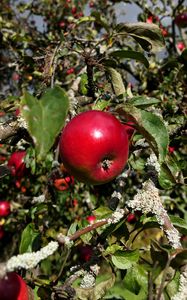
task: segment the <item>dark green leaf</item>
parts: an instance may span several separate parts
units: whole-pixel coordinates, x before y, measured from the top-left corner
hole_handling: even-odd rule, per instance
[[[161,118],[154,114],[153,113],[138,109],[132,105],[128,104],[124,104],[126,105],[118,105],[117,107],[117,111],[122,115],[126,115],[127,114],[131,116],[136,124],[137,129],[146,139],[150,146],[157,156],[161,164],[163,162],[166,156],[169,142],[169,138],[167,130],[164,123],[161,119]]]
[[[33,244],[37,237],[38,238],[40,234],[36,229],[35,230],[34,224],[31,223],[27,225],[23,231],[21,236],[21,240],[19,248],[19,253],[21,254],[27,252],[32,252],[33,250]]]
[[[171,221],[174,226],[177,227],[178,230],[183,234],[187,235],[187,225],[186,221],[181,218],[177,216],[169,215]]]
[[[48,152],[54,143],[56,137],[60,132],[64,123],[67,113],[69,105],[68,98],[64,90],[57,86],[52,89],[48,89],[39,101],[26,92],[22,100],[23,107],[22,108],[22,113],[28,125],[28,130],[33,138],[38,156],[40,159],[45,157]]]
[[[115,51],[111,53],[110,54],[110,55],[116,58],[123,59],[127,58],[132,59],[134,59],[143,63],[147,68],[149,67],[149,63],[147,59],[141,52],[130,50],[117,50],[119,51]]]
[[[124,23],[118,31],[119,32],[125,32],[129,35],[133,37],[136,41],[138,41],[143,48],[143,49],[147,51],[151,50],[153,51],[157,51],[163,48],[165,43],[164,44],[164,39],[161,31],[159,27],[155,24],[146,23],[142,22],[137,22],[139,23]]]
[[[152,105],[157,104],[161,101],[160,100],[155,98],[144,96],[135,96],[131,98],[129,102],[130,103],[137,107],[142,109],[148,107]]]
[[[139,252],[138,250],[134,250],[120,251],[120,250],[116,252],[112,255],[112,261],[115,266],[120,269],[127,269],[131,268],[132,265],[138,261],[139,257]]]
[[[107,32],[109,32],[110,28],[109,23],[108,25],[107,19],[98,12],[95,11],[90,14],[92,15],[90,16],[95,17],[95,22],[99,24],[104,27]]]
[[[148,285],[147,273],[143,267],[139,265],[136,264],[131,267],[131,268],[127,270],[127,273],[124,279],[124,285],[125,289],[124,294],[125,299],[133,299],[137,300],[142,299],[142,300],[147,299],[147,283]],[[132,296],[131,297],[131,298],[128,297]]]
[[[107,68],[109,72],[111,77],[112,83],[116,96],[117,96],[121,95],[125,93],[125,87],[123,81],[123,80],[120,73],[113,68],[109,67],[110,68]]]

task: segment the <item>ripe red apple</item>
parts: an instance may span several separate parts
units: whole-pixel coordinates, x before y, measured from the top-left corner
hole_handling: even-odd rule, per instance
[[[25,282],[17,273],[13,272],[7,274],[7,279],[6,277],[0,280],[0,299],[3,300],[29,300],[29,296],[27,286]]]
[[[177,44],[177,48],[181,51],[183,51],[186,47],[184,43],[182,42],[178,42]]]
[[[62,132],[60,139],[60,155],[63,163],[68,172],[80,181],[97,185],[106,183],[112,180],[121,173],[125,166],[128,158],[128,150],[129,146],[127,133],[118,119],[110,113],[96,110],[92,110],[81,113],[73,118],[65,127]]]
[[[137,219],[135,214],[134,213],[130,213],[127,218],[128,223],[132,224],[136,223]]]
[[[5,217],[9,215],[10,213],[10,203],[6,201],[0,201],[0,217]]]
[[[73,74],[75,71],[76,70],[72,67],[73,68],[68,69],[66,72],[67,75]]]
[[[186,27],[187,25],[187,12],[182,12],[184,13],[180,13],[180,14],[176,16],[175,21],[176,25],[181,28]]]
[[[20,178],[24,176],[26,169],[26,164],[24,162],[24,158],[26,154],[26,151],[18,151],[13,153],[12,154],[8,161],[8,166],[11,170],[12,175],[17,177]]]
[[[56,189],[60,191],[64,191],[68,189],[69,189],[70,186],[74,184],[74,177],[72,176],[67,176],[64,178],[59,178],[54,180],[54,185]]]
[[[96,216],[92,215],[88,216],[87,215],[86,220],[87,220],[90,225],[91,223],[91,225],[95,223],[96,219]]]

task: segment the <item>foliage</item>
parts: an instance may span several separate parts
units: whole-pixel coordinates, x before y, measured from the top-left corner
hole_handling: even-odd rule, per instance
[[[183,42],[186,48],[186,28],[179,28],[175,23],[175,17],[186,10],[183,1],[169,1],[167,5],[162,1],[151,1],[149,6],[146,1],[111,1],[46,0],[20,1],[2,0],[0,8],[0,123],[0,200],[8,200],[11,204],[11,213],[8,217],[0,219],[0,228],[6,232],[0,240],[1,261],[5,262],[14,255],[36,251],[53,240],[58,240],[60,245],[59,233],[71,237],[72,247],[64,245],[35,268],[22,273],[31,291],[31,299],[126,299],[162,299],[169,300],[177,294],[180,278],[181,266],[186,265],[187,207],[185,180],[186,170],[185,124],[187,85],[187,48],[182,51],[177,47],[178,42]],[[122,190],[117,179],[107,184],[99,186],[89,186],[71,178],[61,163],[58,146],[59,136],[64,125],[77,113],[92,109],[107,111],[116,115],[124,125],[131,122],[135,132],[131,138],[128,164],[126,168],[125,183]],[[158,190],[165,210],[170,215],[164,224],[160,224],[153,211],[146,214],[141,212],[141,207],[133,210],[128,204],[148,180],[152,180]],[[27,152],[25,159],[26,173],[20,178],[13,177],[6,166],[11,153],[21,149]],[[173,249],[165,234],[173,225],[180,232],[182,245],[180,249]],[[123,217],[114,223],[114,212],[118,206],[125,211]],[[128,22],[128,8],[137,11],[137,21]],[[13,122],[19,127],[7,136],[7,129]],[[128,213],[134,213],[135,223],[128,222]],[[60,191],[57,182],[61,178],[63,185]],[[93,222],[88,221],[88,216],[94,216]],[[89,285],[94,276],[94,286]],[[86,275],[89,279],[86,287]],[[165,228],[169,221],[169,227]]]

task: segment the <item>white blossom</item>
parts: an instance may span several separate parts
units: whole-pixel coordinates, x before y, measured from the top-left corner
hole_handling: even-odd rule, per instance
[[[159,195],[158,190],[155,186],[151,180],[149,180],[145,182],[144,181],[142,190],[139,190],[137,194],[135,195],[133,200],[128,201],[128,206],[135,210],[139,210],[146,214],[149,213],[153,213],[156,217],[159,224],[162,225],[164,224],[164,217],[167,216],[167,213],[163,206],[162,207],[161,199]]]
[[[45,202],[45,195],[41,194],[43,195],[41,195],[37,197],[33,197],[32,204],[38,203],[42,203]]]
[[[139,210],[146,214],[151,213],[155,215],[159,224],[163,227],[164,227],[166,219],[167,220],[169,221],[169,216],[168,218],[167,212],[164,208],[162,204],[161,199],[159,195],[159,191],[151,180],[147,180],[143,185],[143,188],[135,195],[134,199],[128,202],[128,206],[135,210]],[[168,228],[164,229],[164,233],[165,232],[169,242],[173,248],[179,248],[181,247],[180,238],[179,232],[171,225],[172,226],[169,230]]]
[[[96,280],[94,274],[93,274],[89,272],[85,274],[81,282],[80,287],[85,289],[89,289],[94,287],[95,286],[95,282]]]
[[[20,127],[27,129],[28,127],[28,125],[24,118],[19,114],[17,118],[17,120],[19,124]]]
[[[156,156],[153,152],[152,152],[150,156],[147,160],[146,165],[149,166],[153,166],[159,175],[160,171],[160,165]]]
[[[11,272],[17,269],[21,269],[22,268],[28,270],[26,269],[30,269],[36,267],[39,262],[45,259],[49,256],[53,254],[58,248],[59,246],[58,242],[54,241],[53,241],[48,244],[48,245],[44,247],[40,250],[36,252],[20,254],[16,256],[11,257],[7,262],[6,265],[6,270],[7,272]]]
[[[171,298],[171,300],[183,300],[187,299],[187,268],[181,273],[179,281],[179,289],[176,295]]]
[[[108,220],[109,225],[110,224],[114,224],[117,223],[123,218],[124,214],[124,210],[122,209],[117,209]]]
[[[180,237],[179,233],[177,229],[173,227],[173,228],[169,230],[165,230],[165,233],[168,239],[168,240],[174,249],[181,248],[182,246],[180,241]]]

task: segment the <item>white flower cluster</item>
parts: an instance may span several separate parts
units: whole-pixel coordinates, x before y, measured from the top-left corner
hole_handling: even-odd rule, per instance
[[[151,180],[147,180],[143,185],[143,188],[135,195],[134,199],[128,202],[128,206],[135,210],[139,210],[146,214],[151,213],[155,215],[159,224],[163,226],[168,219],[169,222],[169,218],[167,214],[167,213],[162,204],[158,189],[155,186]],[[167,237],[169,242],[174,249],[179,248],[181,247],[180,238],[179,232],[173,226],[169,229],[164,229],[164,231]]]
[[[87,272],[84,276],[81,282],[80,287],[85,289],[89,289],[94,287],[95,285],[95,283],[96,279],[93,273]]]
[[[168,239],[168,240],[174,249],[177,249],[182,247],[180,240],[180,236],[178,231],[177,229],[173,227],[173,228],[169,230],[165,230],[165,233]]]
[[[24,118],[19,114],[17,118],[17,120],[19,124],[20,127],[27,129],[28,127],[28,125]]]
[[[37,197],[33,197],[32,204],[38,203],[42,203],[45,202],[45,195],[41,194],[43,195],[41,195]]]
[[[175,296],[170,299],[173,300],[183,300],[187,299],[187,268],[181,273],[179,283],[179,290]]]
[[[36,267],[39,262],[45,259],[49,256],[53,254],[58,248],[59,246],[58,242],[53,241],[48,244],[48,245],[44,247],[40,250],[36,252],[20,254],[21,255],[14,256],[9,259],[6,264],[6,270],[7,272],[11,272],[17,269],[22,269],[20,268],[26,269],[30,269]]]
[[[152,152],[150,156],[147,160],[146,165],[149,166],[153,166],[158,174],[160,173],[160,165],[155,154]]]
[[[159,224],[162,225],[164,224],[164,217],[168,215],[166,211],[162,205],[160,196],[159,195],[158,190],[155,186],[151,180],[149,180],[145,182],[144,181],[142,190],[138,191],[133,200],[128,201],[128,206],[135,210],[139,210],[146,214],[149,213],[153,213],[156,217]]]
[[[110,224],[114,224],[117,223],[124,217],[125,211],[122,209],[117,209],[108,220],[109,225]]]

